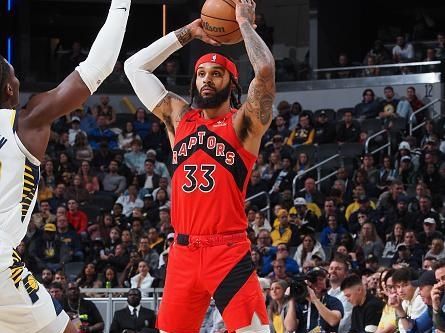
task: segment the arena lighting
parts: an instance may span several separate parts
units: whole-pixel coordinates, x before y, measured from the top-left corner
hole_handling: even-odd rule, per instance
[[[9,36],[7,38],[7,60],[11,65],[12,61],[12,38],[13,37]]]
[[[7,10],[9,13],[12,9],[13,5],[13,0],[7,0]]]

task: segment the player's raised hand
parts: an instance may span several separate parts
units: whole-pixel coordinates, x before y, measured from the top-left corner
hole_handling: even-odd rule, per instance
[[[256,28],[255,21],[255,13],[256,3],[252,0],[235,0],[236,8],[235,15],[236,13],[236,19],[238,23],[238,24],[242,24],[243,22],[247,21],[255,28]]]
[[[207,35],[202,26],[202,20],[199,18],[187,25],[187,28],[189,28],[191,35],[192,38],[200,39],[204,42],[214,46],[220,46],[221,44]]]

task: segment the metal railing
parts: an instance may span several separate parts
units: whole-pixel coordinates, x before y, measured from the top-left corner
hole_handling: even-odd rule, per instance
[[[330,68],[313,69],[313,72],[317,73],[337,71],[358,70],[368,69],[381,68],[405,67],[424,66],[438,65],[441,64],[441,61],[425,61],[421,62],[415,62],[403,63],[385,64],[381,65],[363,66],[338,67]]]
[[[438,102],[440,102],[443,100],[438,98],[425,105],[414,112],[410,115],[409,122],[409,135],[412,136],[414,131],[415,131],[424,126],[425,122],[425,120],[421,123],[414,126],[415,122],[415,115],[423,111]],[[430,119],[435,119],[441,115],[441,114],[440,110],[438,113],[433,111],[433,115]]]
[[[104,294],[104,297],[85,297],[85,299],[93,302],[98,309],[104,321],[104,332],[109,332],[111,324],[115,311],[119,310],[127,306],[127,299],[126,294],[129,290],[129,288],[81,288],[80,290],[82,294]],[[140,289],[143,295],[148,294],[148,297],[142,297],[141,301],[141,305],[157,312],[162,297],[163,289],[161,288],[149,288],[145,289]],[[113,297],[113,294],[119,294],[119,297]]]
[[[391,154],[391,142],[389,132],[387,129],[384,129],[380,131],[376,133],[375,133],[369,137],[367,139],[365,142],[365,153],[368,154],[368,153],[373,154],[382,150],[386,148],[388,148],[388,156],[392,155]],[[373,139],[382,135],[386,133],[388,142],[371,152],[369,152],[369,144],[372,140]]]
[[[320,189],[320,183],[325,180],[329,178],[334,174],[336,173],[336,171],[327,176],[321,178],[321,166],[322,166],[335,159],[341,156],[338,153],[320,162],[299,174],[294,177],[292,186],[293,194],[293,198],[295,198],[297,193],[296,188],[297,181],[310,172],[316,169],[317,171],[317,177],[316,184],[318,185],[318,189]],[[302,190],[297,191],[301,193]]]
[[[249,201],[258,197],[265,196],[266,198],[267,205],[259,210],[263,211],[261,212],[266,212],[268,221],[270,222],[270,217],[271,219],[270,212],[270,198],[269,194],[265,191],[262,191],[245,199],[245,202]]]

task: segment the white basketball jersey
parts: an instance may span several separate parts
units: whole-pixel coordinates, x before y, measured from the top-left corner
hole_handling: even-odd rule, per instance
[[[36,202],[38,185],[40,173],[40,162],[28,152],[19,139],[15,131],[16,111],[8,109],[0,109],[0,271],[4,270],[12,264],[12,248],[17,247],[26,234],[28,225]]]

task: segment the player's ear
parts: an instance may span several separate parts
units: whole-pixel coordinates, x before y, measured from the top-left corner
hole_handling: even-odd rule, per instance
[[[12,86],[8,83],[5,85],[5,89],[7,96],[12,96],[13,94],[13,90]]]

